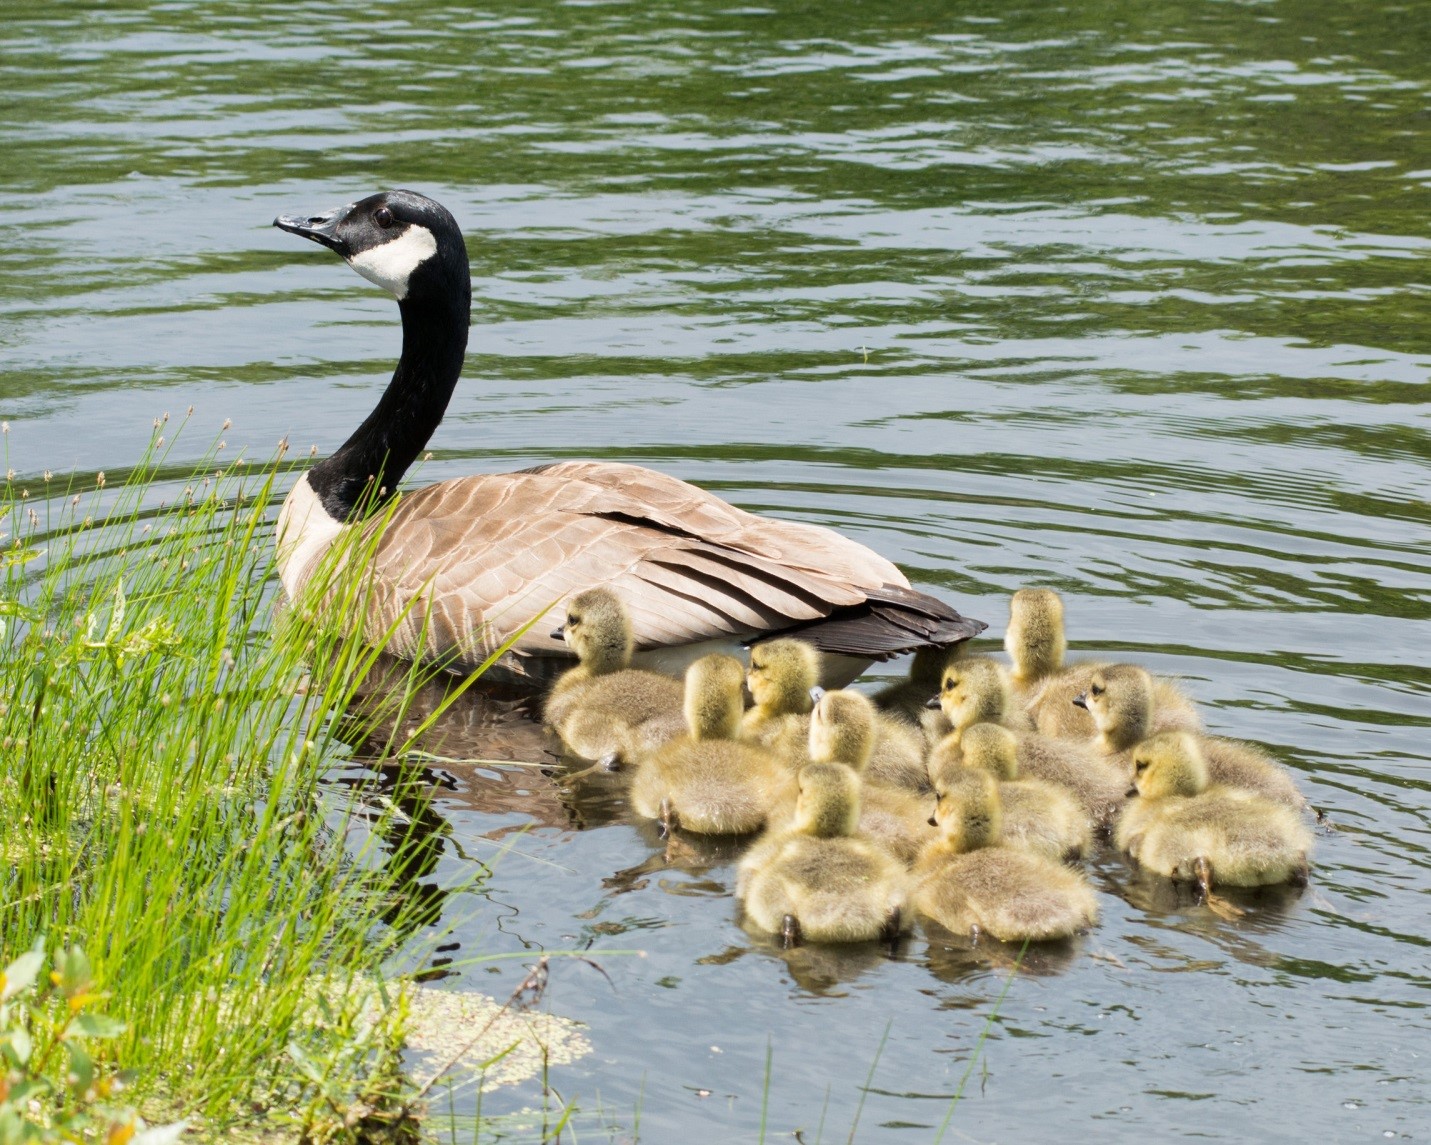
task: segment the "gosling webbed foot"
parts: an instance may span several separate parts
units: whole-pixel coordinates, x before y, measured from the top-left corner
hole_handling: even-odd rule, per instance
[[[783,921],[781,935],[783,949],[790,949],[802,944],[802,937],[800,925],[798,920],[793,914],[785,914]]]
[[[660,805],[661,836],[668,839],[677,825],[677,816],[669,798],[662,798]]]

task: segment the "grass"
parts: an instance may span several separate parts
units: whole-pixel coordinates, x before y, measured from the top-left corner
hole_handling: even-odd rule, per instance
[[[365,602],[361,578],[331,578],[323,609],[292,608],[275,622],[272,523],[283,475],[281,463],[256,468],[212,454],[194,474],[166,464],[165,427],[158,423],[144,460],[121,480],[96,478],[40,499],[9,479],[0,495],[0,800],[4,861],[0,868],[0,967],[34,947],[52,961],[81,945],[111,1035],[89,1047],[101,1082],[128,1070],[132,1103],[166,1118],[182,1114],[219,1135],[245,1123],[257,1138],[278,1131],[319,1142],[401,1135],[405,1106],[399,1070],[405,986],[391,977],[400,936],[417,928],[403,880],[408,850],[421,844],[391,811],[368,809],[361,833],[317,799],[317,779],[345,749],[334,733],[377,653],[313,617],[355,615]],[[64,1117],[87,1098],[58,1077],[52,1100],[31,1104],[36,1125]],[[54,1054],[43,1069],[62,1074],[64,1054]]]

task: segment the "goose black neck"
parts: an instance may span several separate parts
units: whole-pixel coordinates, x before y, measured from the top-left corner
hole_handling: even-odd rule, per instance
[[[439,425],[461,372],[468,336],[470,295],[464,291],[460,297],[409,296],[399,303],[403,330],[402,352],[393,377],[374,410],[340,448],[309,471],[308,480],[328,514],[340,522],[354,519],[387,501]]]

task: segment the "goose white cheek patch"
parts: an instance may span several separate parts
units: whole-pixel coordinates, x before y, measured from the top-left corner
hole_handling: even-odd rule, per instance
[[[411,274],[422,262],[436,253],[436,241],[431,231],[419,225],[410,225],[400,236],[379,246],[361,252],[349,259],[349,265],[362,276],[386,290],[400,301],[406,296]]]

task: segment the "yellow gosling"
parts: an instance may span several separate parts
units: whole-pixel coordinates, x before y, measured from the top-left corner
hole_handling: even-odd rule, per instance
[[[1156,732],[1152,715],[1152,679],[1143,669],[1130,665],[1114,665],[1093,673],[1087,690],[1074,700],[1090,712],[1097,732],[1096,745],[1106,754],[1125,759],[1132,748]],[[1289,772],[1261,750],[1243,742],[1205,735],[1194,735],[1213,784],[1241,788],[1299,811],[1306,807],[1306,801]]]
[[[1306,881],[1312,836],[1297,811],[1239,788],[1212,784],[1197,738],[1187,733],[1162,733],[1134,747],[1136,797],[1129,802],[1118,822],[1114,841],[1143,867],[1175,880],[1196,880],[1206,895],[1217,885],[1252,887]]]
[[[765,750],[735,740],[743,711],[742,684],[745,670],[735,658],[717,654],[701,658],[687,669],[684,704],[688,733],[658,748],[640,761],[630,792],[631,807],[641,816],[660,819],[668,831],[675,826],[699,834],[739,835],[758,831],[770,818],[785,815],[793,798],[792,774]]]
[[[915,869],[914,905],[919,912],[952,932],[990,935],[1003,942],[1046,941],[1067,938],[1093,926],[1098,916],[1095,896],[1083,877],[1056,861],[1003,844],[1002,811],[996,779],[983,769],[963,768],[951,779],[941,779],[936,786],[937,799],[935,816],[941,835],[927,846]]]
[[[951,766],[981,768],[998,780],[998,792],[1003,812],[1003,834],[1004,842],[1062,862],[1085,857],[1092,847],[1093,823],[1070,789],[1043,780],[1019,778],[1017,739],[1009,730],[993,723],[977,724],[964,733],[956,762],[942,746],[931,756],[930,771],[936,780],[949,775]]]
[[[679,682],[663,675],[629,668],[633,645],[631,621],[619,599],[607,589],[595,589],[576,595],[568,603],[561,634],[578,658],[578,665],[558,678],[544,705],[544,719],[575,754],[612,766],[637,754],[632,744],[654,742],[654,726],[642,737],[637,729],[662,716],[673,716],[681,711],[682,689]],[[669,720],[662,727],[671,728]]]
[[[788,637],[755,644],[752,648],[746,682],[755,705],[743,716],[739,738],[771,751],[790,766],[797,768],[808,762],[809,714],[814,703],[812,692],[820,677],[820,657],[817,649],[805,642]]]
[[[826,693],[812,711],[809,747],[810,759],[822,763],[842,763],[852,768],[864,780],[860,829],[905,864],[912,863],[932,834],[927,822],[928,800],[903,787],[887,786],[867,774],[878,728],[878,715],[871,701],[857,692],[843,690]]]
[[[737,888],[749,924],[764,932],[782,936],[787,946],[800,942],[856,942],[882,938],[893,940],[906,926],[907,873],[883,850],[858,834],[861,782],[853,770],[844,764],[814,763],[800,769],[793,823],[754,846],[739,865]]]

